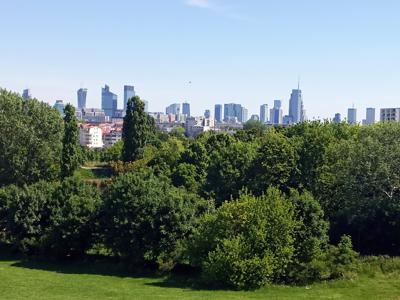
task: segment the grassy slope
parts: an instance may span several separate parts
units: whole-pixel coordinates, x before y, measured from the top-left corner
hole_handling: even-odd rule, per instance
[[[316,284],[309,287],[296,287],[274,286],[267,287],[254,292],[246,292],[199,290],[191,288],[191,284],[183,279],[168,280],[164,277],[150,276],[133,276],[119,271],[113,265],[99,264],[83,264],[73,263],[55,264],[4,259],[0,259],[0,299],[94,299],[98,300],[105,299],[364,299],[400,299],[400,275],[385,275],[381,274],[368,277],[364,275],[353,281],[347,280]]]

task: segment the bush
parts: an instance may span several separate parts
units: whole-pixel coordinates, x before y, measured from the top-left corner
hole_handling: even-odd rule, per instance
[[[81,256],[90,248],[94,241],[95,227],[95,220],[100,202],[100,196],[97,190],[91,186],[77,179],[66,179],[55,192],[51,204],[50,225],[45,232],[45,237],[42,251],[58,257],[73,256]]]
[[[2,214],[4,217],[2,224],[2,228],[5,233],[6,239],[22,252],[29,253],[37,253],[41,246],[46,230],[50,225],[51,206],[50,205],[54,192],[57,188],[57,184],[43,182],[39,182],[29,186],[26,185],[22,187],[9,186],[0,190],[0,197],[2,204]]]
[[[20,188],[12,186],[0,190],[1,214],[6,218],[1,224],[7,239],[23,252],[30,254],[40,254],[61,257],[71,255],[81,255],[90,247],[93,228],[93,220],[99,199],[98,192],[94,188],[75,179],[67,179],[63,184],[42,182]]]
[[[215,213],[203,216],[189,246],[189,254],[190,260],[193,265],[202,267],[204,280],[208,283],[214,285],[224,285],[240,289],[253,289],[280,278],[284,275],[294,253],[294,246],[293,233],[296,227],[296,223],[293,219],[293,207],[277,189],[270,188],[266,194],[259,197],[253,197],[244,193],[238,200],[224,203]]]
[[[206,209],[208,203],[194,194],[189,193],[185,190],[173,187],[166,178],[155,176],[150,170],[142,170],[138,172],[124,174],[115,179],[106,194],[101,213],[101,222],[106,244],[115,254],[128,258],[134,263],[142,263],[146,262],[157,263],[162,267],[171,268],[179,259],[182,248],[182,241],[192,232],[196,217]]]

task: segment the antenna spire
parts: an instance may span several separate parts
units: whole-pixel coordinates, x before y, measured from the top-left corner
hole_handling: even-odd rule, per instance
[[[298,76],[298,90],[300,90],[300,76]]]

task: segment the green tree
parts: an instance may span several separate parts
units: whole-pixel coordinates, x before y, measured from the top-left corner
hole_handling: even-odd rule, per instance
[[[73,175],[75,170],[79,167],[81,160],[79,141],[79,130],[78,123],[77,119],[75,115],[75,109],[71,104],[66,104],[64,111],[64,132],[62,153],[61,162],[61,177],[63,178],[68,177]]]
[[[331,146],[328,150],[324,164],[320,168],[320,175],[318,179],[318,189],[316,194],[331,223],[330,237],[332,241],[337,242],[342,235],[346,234],[351,236],[356,250],[364,254],[381,254],[400,255],[400,224],[398,216],[400,215],[400,125],[396,123],[383,123],[371,126],[361,127],[354,138],[342,141]]]
[[[156,262],[162,267],[170,268],[178,261],[182,251],[183,240],[192,232],[196,219],[207,207],[207,201],[200,199],[197,195],[189,193],[185,190],[173,187],[165,177],[157,177],[149,170],[141,170],[134,173],[129,173],[119,176],[108,189],[101,212],[101,222],[107,246],[115,253],[130,259],[133,263]]]
[[[296,188],[295,181],[298,172],[297,165],[298,156],[290,139],[272,129],[267,132],[263,138],[261,146],[258,148],[256,156],[248,170],[247,178],[249,187],[256,195],[259,195],[266,191],[269,187],[276,187],[287,192],[291,187]]]
[[[204,188],[207,194],[215,198],[217,207],[224,201],[237,198],[242,188],[247,186],[246,175],[253,159],[255,158],[257,148],[257,144],[253,142],[232,141],[225,146],[214,149],[210,154],[210,159],[205,186]]]
[[[138,95],[128,100],[126,114],[124,118],[123,126],[122,139],[124,143],[123,146],[123,161],[128,162],[134,161],[140,158],[143,149],[149,141],[154,135],[155,129],[155,124],[154,119],[145,112],[145,107],[144,102],[139,99]]]
[[[245,194],[241,195],[239,199],[224,203],[215,213],[206,214],[201,218],[200,223],[191,239],[189,250],[189,255],[191,263],[202,268],[203,277],[210,285],[221,284],[240,289],[250,289],[259,287],[269,282],[278,280],[284,275],[294,253],[294,244],[293,235],[296,227],[296,223],[293,218],[293,209],[291,203],[276,189],[271,188],[263,196],[255,197]]]
[[[92,246],[96,239],[96,221],[98,210],[100,203],[100,196],[98,190],[94,187],[76,178],[71,177],[63,181],[53,193],[52,198],[48,201],[50,209],[50,214],[49,219],[50,225],[44,231],[43,238],[43,243],[41,252],[60,258],[68,256],[81,256]]]
[[[24,185],[22,184],[36,182],[40,180],[52,180],[57,178],[60,173],[60,164],[62,144],[63,123],[59,113],[48,105],[35,99],[25,100],[19,95],[0,89],[0,186],[11,184]]]

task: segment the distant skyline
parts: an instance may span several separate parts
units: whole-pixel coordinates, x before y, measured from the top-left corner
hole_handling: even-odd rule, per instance
[[[0,87],[22,93],[22,89],[29,88],[33,96],[51,104],[60,99],[77,105],[77,89],[87,88],[87,107],[101,107],[101,89],[106,83],[118,97],[118,109],[123,107],[124,85],[133,85],[137,94],[149,102],[149,111],[164,111],[169,104],[191,102],[192,115],[203,115],[205,108],[214,111],[214,104],[239,103],[249,109],[249,115],[259,114],[262,103],[272,107],[274,99],[281,99],[283,111],[287,115],[291,90],[297,88],[297,80],[300,76],[304,107],[308,117],[333,118],[335,112],[347,116],[347,108],[357,107],[357,120],[365,119],[366,107],[400,107],[399,87],[400,83],[400,38],[398,34],[400,2],[393,0],[372,1],[340,0],[330,2],[314,0],[283,0],[279,1],[259,0],[146,0],[84,1],[15,0],[2,2],[0,61]]]

